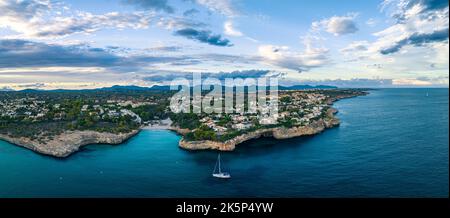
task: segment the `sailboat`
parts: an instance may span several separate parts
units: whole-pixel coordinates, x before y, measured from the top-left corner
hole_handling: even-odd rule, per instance
[[[221,169],[220,153],[219,153],[217,161],[213,171],[212,176],[217,178],[226,179],[231,178],[231,175],[230,174],[226,172],[222,172]],[[216,171],[218,165],[218,172],[216,172]]]

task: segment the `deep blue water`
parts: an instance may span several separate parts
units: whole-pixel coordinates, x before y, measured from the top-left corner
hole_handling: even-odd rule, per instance
[[[236,151],[222,154],[223,164],[232,175],[232,179],[226,181],[214,179],[211,175],[217,155],[215,151],[187,152],[176,147],[180,136],[168,131],[144,131],[124,144],[116,146],[104,145],[90,145],[66,159],[57,159],[40,155],[28,150],[0,141],[0,197],[225,197],[411,197],[449,197],[449,119],[448,115],[449,103],[448,89],[383,89],[371,91],[371,95],[342,100],[335,103],[341,123],[340,127],[330,129],[316,136],[278,141],[273,139],[258,140],[240,145]]]

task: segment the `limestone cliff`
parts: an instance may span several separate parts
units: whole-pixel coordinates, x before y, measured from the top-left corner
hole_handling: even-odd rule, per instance
[[[0,134],[0,138],[11,143],[27,148],[39,153],[56,157],[66,157],[75,152],[79,150],[79,148],[85,145],[92,144],[119,144],[123,142],[133,136],[137,134],[140,130],[134,130],[133,132],[118,134],[97,132],[93,131],[68,131],[56,136],[51,140],[47,140],[43,142],[39,142],[25,137],[16,138],[5,135]]]
[[[236,145],[252,139],[256,139],[262,137],[273,137],[276,139],[285,139],[316,134],[321,132],[327,128],[331,128],[335,126],[339,125],[339,120],[332,115],[338,111],[331,107],[327,112],[328,114],[328,118],[319,120],[311,123],[310,125],[297,127],[287,128],[281,127],[262,129],[240,135],[229,140],[223,142],[206,140],[200,141],[188,141],[184,139],[180,139],[179,145],[181,148],[189,150],[204,150],[208,149],[226,151],[231,151],[235,149]],[[174,129],[175,131],[178,129]]]

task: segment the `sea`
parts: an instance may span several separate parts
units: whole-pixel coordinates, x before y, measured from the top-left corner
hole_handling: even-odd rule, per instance
[[[0,140],[0,197],[14,198],[51,197],[237,197],[305,197],[310,198],[333,197],[449,197],[449,89],[381,89],[371,90],[369,95],[335,101],[334,107],[339,110],[337,116],[341,121],[341,125],[314,136],[282,140],[267,138],[250,141],[239,145],[234,152],[221,152],[222,168],[231,174],[231,179],[218,179],[211,176],[219,151],[186,151],[178,147],[179,135],[167,130],[144,130],[136,136],[120,145],[89,145],[64,160],[38,154],[29,150]]]

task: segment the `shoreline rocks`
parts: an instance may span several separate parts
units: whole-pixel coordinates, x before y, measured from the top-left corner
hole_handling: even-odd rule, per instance
[[[134,130],[130,132],[118,134],[97,132],[93,131],[68,131],[56,136],[51,140],[46,141],[45,143],[41,143],[37,141],[29,139],[24,137],[16,138],[5,135],[0,134],[0,138],[6,141],[19,146],[27,148],[41,154],[62,158],[66,157],[72,154],[77,151],[83,146],[91,144],[110,144],[114,145],[122,143],[138,133],[141,130]]]
[[[61,158],[67,157],[77,151],[83,146],[93,144],[109,144],[113,145],[120,144],[139,133],[144,127],[125,133],[116,134],[112,133],[91,131],[67,131],[59,135],[54,136],[51,140],[41,141],[31,140],[30,138],[22,137],[15,138],[4,134],[0,134],[0,139],[8,142],[31,150],[41,154]],[[339,125],[340,121],[334,116],[338,111],[334,108],[330,107],[327,112],[327,118],[316,121],[306,126],[294,127],[290,128],[280,127],[261,129],[240,135],[224,142],[214,141],[188,141],[183,138],[179,141],[179,147],[188,150],[202,150],[209,149],[225,151],[231,151],[235,149],[237,145],[249,140],[265,137],[272,137],[276,139],[286,139],[303,136],[318,134],[326,129]],[[327,103],[331,105],[336,101],[340,99],[353,97],[368,94],[364,92],[357,95],[344,95],[338,96],[328,99]],[[183,136],[192,130],[179,128],[175,126],[167,126],[165,129],[174,131]]]
[[[272,137],[276,139],[285,139],[318,134],[328,128],[332,128],[336,126],[340,125],[340,120],[334,116],[339,111],[331,106],[327,112],[327,119],[321,119],[306,126],[302,126],[289,128],[281,127],[262,129],[240,135],[234,138],[223,142],[206,140],[200,141],[188,141],[182,138],[179,143],[179,147],[188,150],[208,150],[233,151],[237,145],[250,140],[265,137]],[[327,105],[332,105],[336,101],[346,98],[350,98],[369,94],[366,92],[360,92],[362,93],[336,96],[327,100]],[[180,129],[175,127],[170,129],[184,136],[190,130]]]
[[[237,136],[232,139],[223,142],[206,140],[200,141],[188,141],[182,138],[179,143],[179,147],[188,150],[213,150],[228,151],[232,151],[240,144],[247,141],[264,137],[272,137],[276,139],[286,139],[304,136],[313,135],[320,133],[326,129],[336,126],[340,123],[338,119],[334,117],[328,120],[321,120],[314,122],[307,126],[294,127],[290,128],[281,127],[262,129],[247,133]]]

